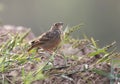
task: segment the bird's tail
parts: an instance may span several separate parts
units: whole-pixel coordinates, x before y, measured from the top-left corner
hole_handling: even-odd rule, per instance
[[[29,52],[30,51],[35,47],[31,46],[27,51]]]

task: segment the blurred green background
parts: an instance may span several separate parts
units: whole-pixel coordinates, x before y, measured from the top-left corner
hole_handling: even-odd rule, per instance
[[[47,31],[54,22],[59,22],[61,21],[65,23],[65,26],[68,25],[71,27],[80,23],[85,23],[85,26],[82,27],[81,30],[76,33],[75,37],[83,38],[82,37],[81,35],[84,33],[88,36],[90,37],[94,37],[96,40],[100,40],[99,44],[102,46],[103,46],[112,42],[115,40],[117,43],[118,49],[120,49],[120,25],[120,0],[0,0],[0,20],[4,25],[8,24],[12,25],[23,26],[32,28],[32,30],[36,35],[37,36],[41,34],[42,32]]]

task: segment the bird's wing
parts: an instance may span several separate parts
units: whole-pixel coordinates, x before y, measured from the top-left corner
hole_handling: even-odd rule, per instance
[[[31,45],[34,46],[43,44],[47,42],[52,39],[53,35],[53,33],[49,31],[45,33],[44,33],[40,36],[31,42]]]
[[[47,42],[47,41],[51,40],[54,36],[55,35],[54,32],[49,31],[45,33],[44,33],[38,38],[41,43]]]

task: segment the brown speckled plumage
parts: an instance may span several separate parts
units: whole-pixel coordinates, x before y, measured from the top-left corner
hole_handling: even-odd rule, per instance
[[[37,48],[41,48],[48,51],[52,51],[54,48],[58,46],[61,41],[61,38],[62,30],[61,30],[63,26],[63,23],[62,22],[58,22],[58,23],[53,24],[48,32],[43,33],[43,34],[31,42],[31,47],[27,50],[29,51],[34,48],[37,47]]]

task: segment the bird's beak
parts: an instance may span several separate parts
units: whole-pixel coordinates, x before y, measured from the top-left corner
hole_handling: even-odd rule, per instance
[[[63,23],[61,21],[59,24],[59,28],[62,28],[63,27]]]

